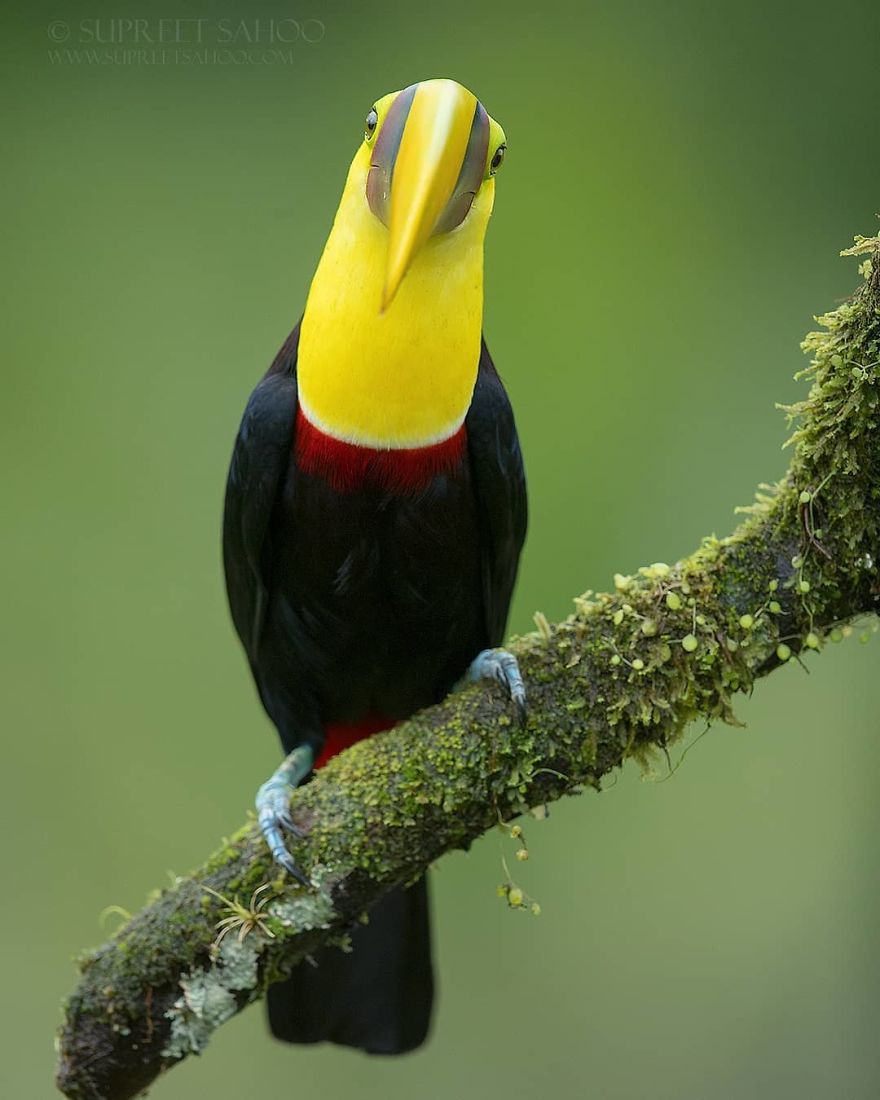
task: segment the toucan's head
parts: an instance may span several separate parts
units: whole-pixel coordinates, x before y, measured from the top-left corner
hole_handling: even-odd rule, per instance
[[[480,245],[494,200],[494,176],[506,155],[505,133],[471,92],[453,80],[435,79],[420,82],[381,98],[370,109],[366,118],[364,140],[352,167],[365,170],[364,196],[371,212],[387,229],[387,257],[381,307],[383,311],[389,306],[414,259],[432,237],[455,232],[467,219],[477,216],[481,222]]]
[[[379,99],[367,112],[364,137],[352,161],[332,228],[313,279],[302,320],[297,364],[298,398],[303,414],[326,434],[369,447],[422,447],[447,438],[460,428],[472,398],[480,356],[483,301],[483,258],[485,233],[494,202],[495,174],[505,157],[505,135],[472,93],[452,80],[435,79],[421,82]]]

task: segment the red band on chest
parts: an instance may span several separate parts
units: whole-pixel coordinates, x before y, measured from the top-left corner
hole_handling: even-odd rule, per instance
[[[464,424],[454,435],[439,443],[423,447],[392,449],[384,449],[357,445],[331,437],[314,426],[298,408],[295,436],[295,456],[298,469],[306,473],[324,477],[337,491],[345,492],[364,487],[380,488],[393,492],[412,492],[423,488],[436,476],[460,466],[464,456],[466,437]]]
[[[378,717],[370,717],[359,722],[330,724],[325,727],[325,739],[323,748],[314,765],[315,770],[321,767],[335,755],[359,741],[384,730],[391,728],[395,723],[386,719]]]

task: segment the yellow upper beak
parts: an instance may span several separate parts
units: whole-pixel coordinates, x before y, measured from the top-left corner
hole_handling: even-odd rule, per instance
[[[477,104],[476,96],[452,80],[431,80],[419,83],[404,128],[391,183],[388,251],[381,307],[383,313],[391,303],[414,257],[431,235],[455,188],[464,161]]]

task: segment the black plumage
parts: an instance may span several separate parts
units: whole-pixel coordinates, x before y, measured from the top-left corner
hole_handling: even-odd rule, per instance
[[[342,492],[319,473],[304,473],[295,457],[297,326],[250,398],[237,437],[228,478],[223,537],[225,569],[231,611],[264,706],[278,730],[286,753],[307,742],[320,754],[326,726],[381,717],[392,723],[445,696],[481,650],[501,644],[526,527],[526,494],[522,459],[511,407],[483,341],[474,395],[466,420],[466,451],[462,461],[410,492],[373,484]],[[289,980],[270,989],[270,1022],[276,1036],[301,1043],[327,1039],[375,1052],[396,1053],[420,1044],[427,1030],[433,991],[425,882],[393,892],[374,910],[370,923],[353,931],[353,953],[321,952],[313,969],[302,964]]]

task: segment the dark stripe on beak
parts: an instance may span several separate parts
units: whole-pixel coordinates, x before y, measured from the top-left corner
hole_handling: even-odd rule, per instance
[[[367,199],[371,210],[384,224],[388,226],[392,176],[406,123],[418,85],[414,84],[402,91],[395,99],[389,109],[373,150],[366,188]]]
[[[488,150],[489,126],[489,118],[482,104],[478,102],[475,111],[467,148],[458,179],[452,195],[433,231],[435,235],[455,228],[464,220],[483,181]]]

